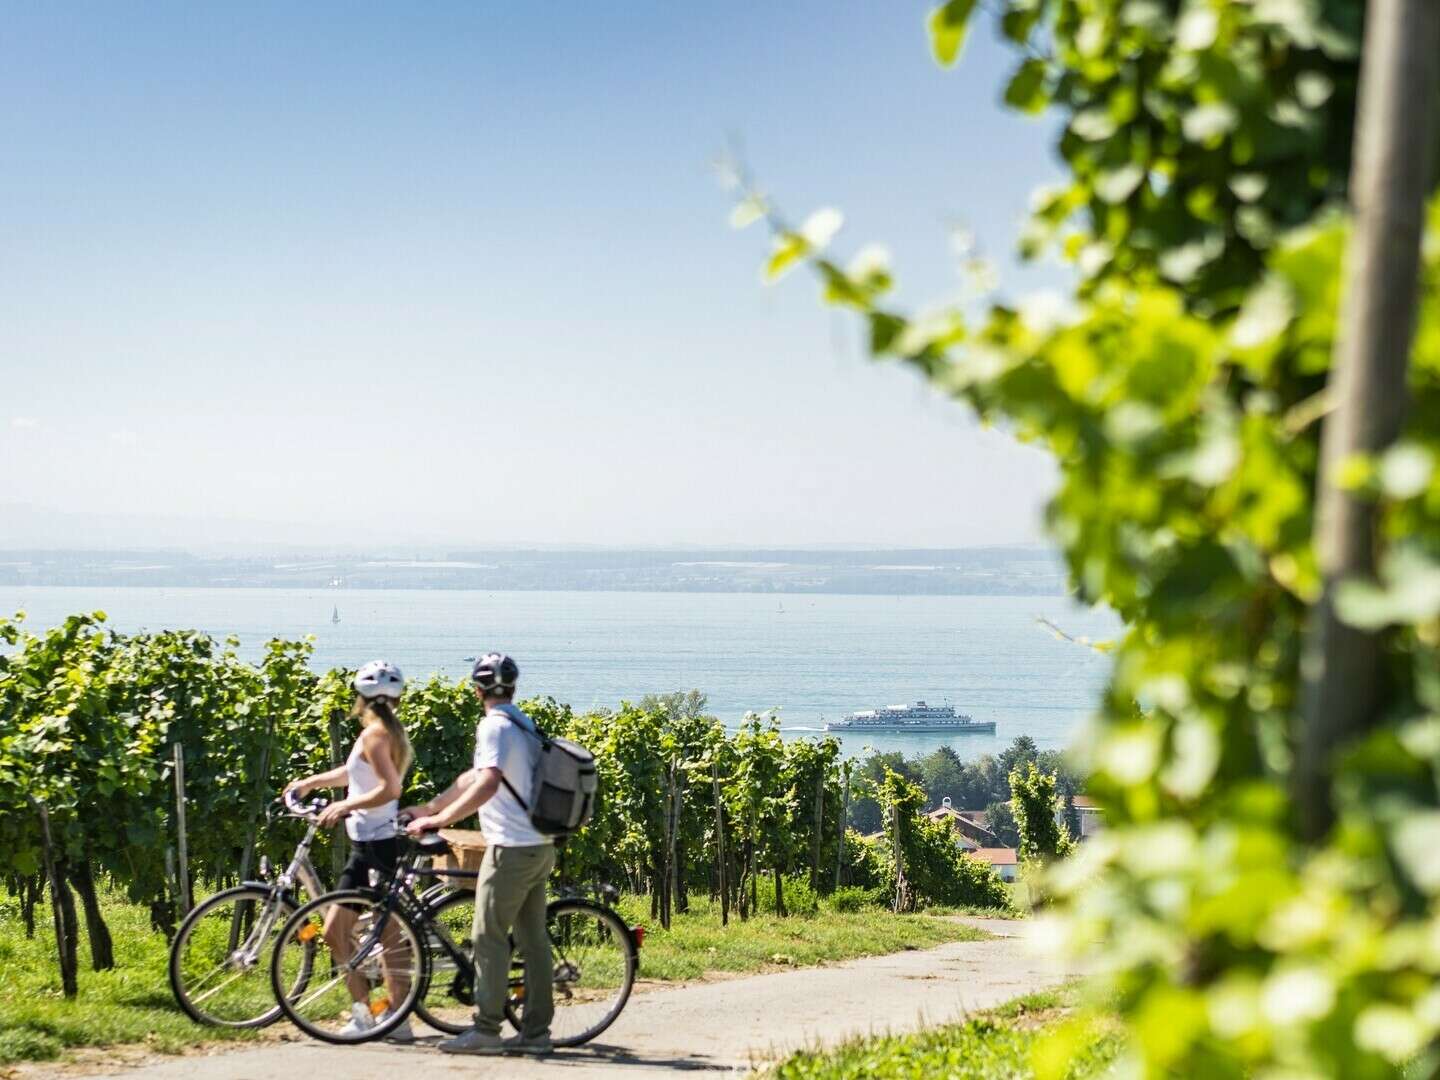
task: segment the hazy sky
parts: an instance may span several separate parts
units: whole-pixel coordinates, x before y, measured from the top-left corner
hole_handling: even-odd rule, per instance
[[[261,522],[320,544],[417,537],[442,542],[965,545],[1034,539],[1051,471],[1043,456],[975,423],[908,372],[864,359],[852,319],[823,309],[807,276],[762,287],[763,233],[734,233],[709,162],[735,132],[762,183],[794,217],[825,203],[846,211],[841,252],[878,239],[893,249],[904,300],[920,305],[949,296],[958,280],[946,230],[967,224],[1012,284],[1041,280],[1007,267],[1029,190],[1054,176],[1046,128],[997,106],[1011,53],[979,32],[958,71],[942,72],[928,58],[923,1],[793,3],[65,4],[6,5],[0,66],[0,543],[25,541],[22,505],[100,516],[81,544],[103,544],[106,515]],[[153,542],[187,542],[187,529],[159,520]]]

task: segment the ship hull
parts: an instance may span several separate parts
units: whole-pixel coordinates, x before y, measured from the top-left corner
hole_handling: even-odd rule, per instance
[[[978,734],[995,734],[996,723],[992,721],[980,721],[962,725],[948,724],[934,724],[922,722],[912,723],[854,725],[841,723],[827,723],[824,731],[842,733],[884,733],[888,734],[921,733]]]

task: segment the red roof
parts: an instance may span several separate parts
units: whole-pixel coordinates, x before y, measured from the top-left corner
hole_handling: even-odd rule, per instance
[[[966,853],[994,865],[1018,865],[1018,854],[1016,850],[1011,848],[982,848]]]

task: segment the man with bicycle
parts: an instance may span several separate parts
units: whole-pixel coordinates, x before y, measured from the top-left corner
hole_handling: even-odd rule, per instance
[[[512,702],[519,673],[513,658],[492,652],[474,662],[471,679],[486,712],[476,730],[474,766],[428,803],[405,810],[413,819],[406,828],[412,834],[453,825],[478,809],[481,829],[487,845],[477,883],[473,934],[477,984],[475,1027],[439,1045],[447,1053],[491,1055],[505,1053],[548,1054],[553,1048],[549,1029],[554,1012],[552,958],[546,923],[546,883],[556,861],[552,840],[535,829],[527,811],[540,742],[534,722]],[[509,1040],[500,1037],[507,994],[511,932],[524,960],[525,1003],[521,1033]]]

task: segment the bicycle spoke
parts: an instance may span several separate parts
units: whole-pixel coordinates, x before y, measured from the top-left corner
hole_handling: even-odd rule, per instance
[[[228,979],[204,993],[193,999],[195,1004],[199,1005],[211,998],[222,990],[227,986],[239,979],[245,977],[248,973],[242,970],[235,973]]]
[[[425,989],[416,1005],[416,1012],[425,1023],[442,1032],[458,1034],[473,1025],[474,1007],[471,960],[473,955],[472,931],[474,914],[474,891],[456,890],[434,901],[431,917],[424,928],[430,971]]]
[[[626,927],[612,911],[580,902],[561,901],[551,906],[549,925],[552,947],[552,974],[555,1009],[551,1035],[558,1045],[575,1045],[589,1040],[610,1025],[627,1002],[634,977],[634,957]],[[524,1000],[522,986],[512,993]]]
[[[391,1026],[390,1017],[407,1013],[418,995],[425,971],[423,946],[407,919],[385,909],[383,899],[370,895],[340,893],[321,897],[298,911],[284,927],[270,967],[273,986],[296,986],[302,966],[316,975],[281,1004],[286,1015],[309,1035],[332,1042],[362,1041]]]
[[[202,1022],[237,1027],[259,1026],[277,1017],[279,1011],[270,988],[267,967],[275,935],[264,931],[277,925],[266,909],[280,901],[263,889],[242,887],[216,894],[203,902],[182,924],[172,946],[169,969],[171,985],[178,1001],[191,1017]],[[253,959],[231,947],[232,929],[248,915],[256,916],[252,931],[245,943]]]

